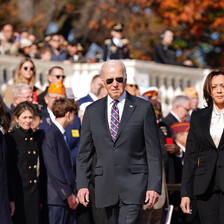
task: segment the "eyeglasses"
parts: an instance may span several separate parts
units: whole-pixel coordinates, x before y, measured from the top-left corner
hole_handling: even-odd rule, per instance
[[[34,71],[34,67],[24,67],[25,72],[26,71],[29,69],[31,70],[29,71]]]
[[[65,80],[65,75],[51,75],[54,76],[58,79],[60,79],[61,76],[63,80],[64,78]]]
[[[190,110],[190,108],[186,108],[185,106],[181,105],[179,106],[183,107],[188,113]]]
[[[106,79],[106,84],[108,84],[108,85],[113,83],[113,82],[115,79],[118,83],[122,83],[124,79],[123,77],[118,77],[114,79],[113,78]]]

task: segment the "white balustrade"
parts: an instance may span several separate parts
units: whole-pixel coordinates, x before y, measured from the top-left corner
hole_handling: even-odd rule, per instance
[[[127,74],[134,76],[138,85],[141,89],[152,86],[157,86],[159,89],[159,96],[162,104],[164,116],[171,108],[172,99],[177,95],[183,94],[183,89],[191,86],[195,86],[199,94],[199,105],[201,108],[204,104],[203,97],[203,84],[205,78],[210,71],[206,69],[200,69],[160,64],[150,61],[128,60],[123,60],[127,69]],[[64,70],[66,77],[64,83],[66,87],[71,87],[77,100],[84,96],[89,92],[91,79],[95,75],[100,73],[100,69],[103,63],[95,63],[73,64],[68,65],[58,62],[52,62],[54,61],[46,62],[35,59],[34,62],[37,70],[36,79],[36,86],[43,90],[48,86],[47,76],[50,68],[54,66],[61,66]],[[13,78],[21,59],[16,57],[8,56],[4,56],[0,55],[0,92],[3,96],[6,88],[13,83]]]

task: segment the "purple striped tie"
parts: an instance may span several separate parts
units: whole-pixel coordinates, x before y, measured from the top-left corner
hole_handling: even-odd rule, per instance
[[[110,123],[111,121],[110,125],[111,123],[111,129],[110,127],[111,135],[114,142],[116,139],[117,134],[119,126],[119,110],[117,105],[119,101],[113,101],[113,105],[111,111],[111,119]]]

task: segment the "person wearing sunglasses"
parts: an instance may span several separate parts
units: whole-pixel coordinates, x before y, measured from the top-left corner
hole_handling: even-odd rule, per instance
[[[14,81],[13,85],[9,86],[6,90],[4,96],[5,102],[7,106],[11,104],[13,101],[13,90],[14,86],[20,83],[24,83],[30,86],[31,86],[33,92],[35,92],[38,96],[42,91],[35,86],[36,70],[34,62],[29,58],[25,58],[23,59],[22,59],[19,65],[14,77]]]
[[[55,83],[53,84],[60,82],[58,81],[62,81],[63,82],[65,78],[64,71],[62,67],[58,66],[54,66],[50,68],[48,74],[48,81],[50,86],[51,83]],[[44,91],[39,95],[37,97],[38,104],[41,105],[42,109],[46,109],[47,105],[44,98],[45,98],[46,95],[48,91],[49,86],[48,85],[45,90],[46,91]]]
[[[161,153],[155,113],[151,103],[138,97],[133,96],[125,91],[127,77],[125,65],[121,61],[115,60],[111,60],[104,63],[101,69],[101,74],[103,83],[108,92],[107,96],[89,105],[86,109],[83,120],[80,145],[76,163],[78,196],[79,202],[85,206],[89,206],[89,184],[91,171],[94,176],[96,208],[105,208],[107,216],[107,220],[109,224],[132,224],[137,223],[138,218],[141,207],[145,202],[150,208],[157,202],[161,191],[162,176],[161,167]],[[94,154],[96,157],[96,165],[92,169],[92,163]]]

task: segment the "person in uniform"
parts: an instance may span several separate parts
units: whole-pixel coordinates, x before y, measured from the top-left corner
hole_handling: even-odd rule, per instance
[[[38,142],[39,142],[38,135],[34,135],[31,126],[32,121],[35,114],[35,109],[31,103],[27,102],[22,102],[16,106],[13,112],[13,118],[11,124],[11,130],[5,136],[7,147],[8,152],[9,172],[12,174],[15,193],[15,212],[13,216],[13,223],[24,224],[39,224],[39,204],[40,170],[40,164]]]
[[[106,39],[105,42],[104,52],[103,59],[105,61],[111,59],[130,59],[129,50],[129,43],[128,39],[124,38],[122,38],[122,34],[124,26],[124,25],[120,23],[116,23],[112,28],[111,34],[112,38],[110,39]]]

